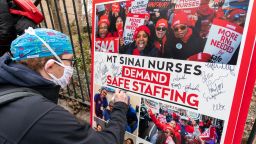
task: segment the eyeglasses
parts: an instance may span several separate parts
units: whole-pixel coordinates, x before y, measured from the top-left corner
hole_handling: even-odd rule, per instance
[[[166,31],[168,29],[164,27],[157,27],[156,30],[158,31],[163,30],[161,31]]]
[[[176,32],[180,30],[178,29],[183,30],[184,30],[188,27],[186,26],[182,26],[178,27],[175,27],[174,30]]]
[[[170,131],[166,131],[163,133],[170,134],[172,135],[173,133]]]
[[[104,27],[99,27],[99,29],[108,29],[108,27],[106,26],[102,26]]]
[[[71,66],[74,67],[76,63],[76,59],[60,59],[63,60],[71,62]]]

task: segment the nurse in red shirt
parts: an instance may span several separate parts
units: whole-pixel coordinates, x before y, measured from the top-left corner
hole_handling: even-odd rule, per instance
[[[98,25],[98,34],[97,38],[103,38],[101,39],[108,37],[112,37],[112,35],[109,31],[109,29],[110,23],[107,15],[102,15],[100,18]]]

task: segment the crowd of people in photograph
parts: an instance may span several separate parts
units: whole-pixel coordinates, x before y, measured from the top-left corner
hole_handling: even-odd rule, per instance
[[[187,115],[185,110],[169,110],[165,108],[160,108],[157,113],[153,113],[152,109],[148,108],[149,121],[153,122],[156,127],[157,127],[157,131],[150,137],[147,140],[154,144],[202,144],[200,143],[207,144],[216,144],[220,143],[222,131],[223,129],[223,121],[221,120],[215,119],[211,117],[202,115],[197,115],[200,117],[194,118],[193,118]]]
[[[201,0],[200,4],[195,13],[186,13],[186,10],[175,9],[176,1],[170,0],[168,7],[163,9],[159,8],[160,9],[149,10],[144,13],[145,17],[144,24],[137,26],[133,34],[133,42],[125,42],[124,38],[125,24],[127,15],[131,13],[130,6],[131,1],[109,4],[105,4],[97,7],[96,24],[97,22],[96,31],[96,38],[103,39],[107,37],[119,37],[119,53],[136,55],[177,59],[186,60],[210,62],[212,55],[204,52],[204,49],[211,25],[214,19],[219,19],[231,22],[242,27],[244,26],[246,15],[246,8],[235,8],[223,9],[224,0],[215,1],[213,0]],[[228,64],[236,64],[239,48],[238,47],[232,57]]]

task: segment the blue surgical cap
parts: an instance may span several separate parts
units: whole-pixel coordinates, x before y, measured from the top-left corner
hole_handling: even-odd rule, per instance
[[[20,36],[13,41],[11,45],[11,52],[13,55],[13,60],[17,61],[32,58],[40,58],[44,57],[55,56],[54,55],[46,46],[41,40],[34,35],[32,35],[28,33],[24,33],[24,34]],[[73,54],[73,52],[71,42],[68,36],[60,32],[51,29],[41,28],[37,28],[39,29],[34,29],[36,35],[46,42],[57,55],[68,54]]]

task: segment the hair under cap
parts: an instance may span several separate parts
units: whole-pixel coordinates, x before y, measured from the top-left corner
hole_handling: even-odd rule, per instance
[[[24,33],[24,34],[20,36],[13,41],[11,45],[11,52],[13,55],[13,60],[17,61],[32,58],[40,58],[44,57],[55,56],[54,55],[46,46],[41,40],[34,35],[28,34],[29,33]],[[68,54],[73,54],[73,52],[71,42],[68,36],[60,32],[51,29],[39,28],[38,29],[34,29],[36,35],[46,42],[50,47],[57,55]]]

